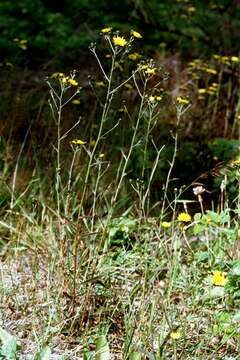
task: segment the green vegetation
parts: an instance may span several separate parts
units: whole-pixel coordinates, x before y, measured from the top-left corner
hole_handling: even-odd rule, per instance
[[[212,2],[183,0],[168,2],[117,1],[110,12],[106,3],[75,0],[58,5],[53,2],[25,0],[10,7],[3,1],[0,5],[0,23],[3,30],[1,46],[5,52],[2,67],[2,111],[0,147],[0,236],[1,246],[0,272],[2,280],[0,290],[0,359],[17,360],[79,359],[94,360],[127,359],[131,360],[204,359],[238,359],[240,343],[240,248],[239,244],[240,192],[240,109],[239,92],[240,58],[236,44],[239,10],[238,2],[222,1],[220,6]],[[81,52],[86,53],[86,43],[90,44],[90,51],[80,59],[81,69],[72,66]],[[88,22],[77,25],[81,12],[88,15]],[[122,19],[128,11],[131,26]],[[35,21],[30,21],[30,14],[36,9]],[[38,63],[46,70],[37,72],[35,68]],[[84,63],[92,54],[90,66]],[[231,36],[226,36],[221,29],[231,32]]]
[[[131,26],[144,32],[146,44],[145,48],[153,52],[180,51],[187,52],[189,57],[196,56],[200,53],[207,55],[212,52],[230,53],[238,51],[238,31],[240,24],[240,13],[238,1],[228,0],[220,0],[222,2],[189,0],[165,0],[161,1],[155,0],[148,1],[134,0],[115,1],[110,4],[105,1],[74,0],[61,2],[44,0],[23,0],[9,4],[8,0],[2,0],[0,6],[0,24],[1,38],[0,45],[1,53],[4,57],[4,62],[38,64],[51,58],[51,63],[68,63],[73,60],[74,64],[79,64],[79,58],[84,51],[86,53],[90,42],[96,40],[96,28],[100,28],[106,25],[115,27],[123,31],[131,31]]]

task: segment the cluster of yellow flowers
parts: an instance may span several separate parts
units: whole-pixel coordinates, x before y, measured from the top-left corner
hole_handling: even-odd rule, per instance
[[[125,47],[128,43],[128,42],[123,36],[115,35],[112,38],[113,44],[117,47]],[[142,37],[142,35],[138,32],[134,30],[131,30],[131,36],[134,38],[141,39]],[[107,27],[102,29],[101,28],[101,33],[106,35],[111,33],[112,31],[112,27]]]
[[[22,39],[14,38],[13,40],[17,45],[17,46],[23,50],[27,50],[27,41],[26,39]]]
[[[205,95],[214,95],[216,94],[219,87],[219,84],[218,84],[214,82],[215,83],[213,83],[209,86],[206,88],[199,88],[198,91],[199,97],[198,95],[198,100],[201,100],[205,98]]]
[[[56,72],[51,75],[51,78],[59,79],[62,84],[73,86],[78,86],[78,82],[73,78],[65,75],[64,73]]]
[[[187,105],[191,102],[186,98],[181,96],[177,96],[176,99],[177,104],[180,105]]]
[[[196,59],[188,63],[189,71],[190,75],[191,74],[194,79],[199,79],[201,74],[198,73],[200,72],[204,72],[211,75],[215,75],[217,74],[217,70],[215,69],[214,65],[211,64],[211,66],[202,60],[200,59]],[[228,66],[232,66],[235,64],[239,64],[240,62],[240,57],[236,56],[223,56],[216,54],[213,55],[213,60],[216,60],[218,63],[223,64]]]
[[[237,56],[225,56],[227,55],[221,56],[217,54],[215,54],[214,53],[213,58],[216,60],[221,63],[228,65],[230,65],[234,63],[240,63],[240,58]]]
[[[178,215],[177,219],[179,222],[186,223],[191,222],[192,218],[191,215],[185,212],[183,212]],[[161,224],[162,228],[167,229],[171,227],[171,222],[165,221],[164,220]]]
[[[208,74],[215,75],[217,74],[217,70],[211,66],[204,62],[200,59],[196,59],[188,63],[189,69],[189,73],[194,73],[195,76],[192,77],[199,78],[199,77],[196,73],[196,71],[200,71],[204,72]]]
[[[145,75],[150,76],[155,75],[157,71],[157,68],[153,66],[150,64],[140,64],[139,66],[139,70],[143,72]]]
[[[148,97],[148,101],[152,104],[158,102],[160,102],[162,100],[162,96],[159,95],[155,96],[151,95]]]

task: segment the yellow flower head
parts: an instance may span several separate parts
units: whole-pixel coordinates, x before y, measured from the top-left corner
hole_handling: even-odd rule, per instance
[[[132,53],[128,55],[128,58],[133,61],[135,61],[141,58],[141,55],[135,52],[136,53]]]
[[[104,153],[100,153],[99,156],[99,158],[104,158],[105,156],[105,154]]]
[[[177,103],[180,105],[187,105],[191,102],[189,100],[180,96],[179,95],[176,99]]]
[[[78,145],[82,145],[86,144],[86,141],[84,141],[79,139],[75,139],[70,142],[73,144]]]
[[[105,87],[105,85],[103,81],[98,81],[95,83],[96,87],[101,88],[101,87]]]
[[[80,100],[78,99],[74,99],[73,101],[72,99],[72,104],[76,105],[80,104]]]
[[[189,6],[191,7],[188,7],[187,11],[191,13],[195,12],[196,10],[197,9],[193,6]]]
[[[118,46],[123,47],[127,44],[127,40],[123,37],[119,36],[114,36],[113,38],[113,42],[115,46]]]
[[[239,166],[240,166],[240,157],[238,158],[237,158],[233,161],[232,165]]]
[[[133,37],[138,38],[142,38],[142,36],[139,32],[132,30],[131,31],[131,35],[132,33]]]
[[[102,29],[101,28],[101,32],[105,34],[111,32],[112,28],[113,27],[107,27]]]
[[[240,62],[240,59],[238,57],[234,56],[232,56],[231,59],[232,62]]]
[[[155,97],[152,95],[151,96],[150,95],[148,99],[152,104],[155,100]]]
[[[67,76],[68,77],[63,76],[65,77],[61,77],[60,80],[63,84],[65,84],[69,81],[69,77]]]
[[[204,88],[200,88],[199,90],[198,88],[198,93],[200,94],[204,94],[208,91]]]
[[[191,220],[191,215],[187,214],[189,213],[182,212],[184,213],[180,213],[177,218],[179,220],[177,221],[186,222],[190,222]]]
[[[180,339],[182,334],[181,333],[180,331],[172,331],[170,334],[170,338],[174,340],[176,340]]]
[[[123,86],[126,86],[124,87],[130,90],[134,89],[133,88],[131,84],[127,83]]]
[[[206,68],[204,69],[207,73],[215,75],[216,73],[217,75],[217,71],[215,69],[211,68]]]
[[[212,283],[217,286],[225,286],[228,280],[227,275],[225,272],[222,272],[217,270],[213,272],[212,279]]]
[[[75,79],[69,78],[68,81],[69,84],[73,86],[77,86],[78,84],[78,83]]]
[[[162,226],[163,228],[167,228],[171,227],[171,223],[166,221],[164,221],[163,223],[162,221]]]

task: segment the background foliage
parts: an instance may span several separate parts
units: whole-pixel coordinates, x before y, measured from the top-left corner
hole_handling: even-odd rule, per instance
[[[82,53],[87,51],[89,44],[96,36],[96,29],[109,25],[124,31],[135,27],[144,33],[145,41],[149,50],[156,52],[168,51],[172,52],[181,51],[190,57],[214,51],[227,53],[237,51],[239,47],[240,9],[238,1],[224,0],[220,1],[172,0],[152,0],[147,2],[140,0],[118,0],[111,2],[91,0],[56,1],[42,0],[23,0],[19,2],[11,2],[4,0],[0,2],[0,29],[1,33],[0,48],[4,60],[38,65],[50,60],[54,62],[79,62],[79,58]],[[15,39],[27,40],[27,51],[22,51],[21,46]]]

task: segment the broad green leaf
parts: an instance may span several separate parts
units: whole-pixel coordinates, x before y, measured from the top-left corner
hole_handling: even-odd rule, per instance
[[[17,341],[15,337],[10,334],[6,331],[4,329],[0,328],[0,339],[2,343],[2,348],[1,346],[0,354],[6,358],[8,360],[15,360],[16,358],[17,345]]]
[[[50,360],[51,356],[51,351],[50,347],[46,346],[43,349],[35,355],[34,360]]]
[[[110,360],[110,356],[111,357],[108,343],[107,339],[105,335],[101,335],[98,339],[96,345],[96,355],[95,360]]]

